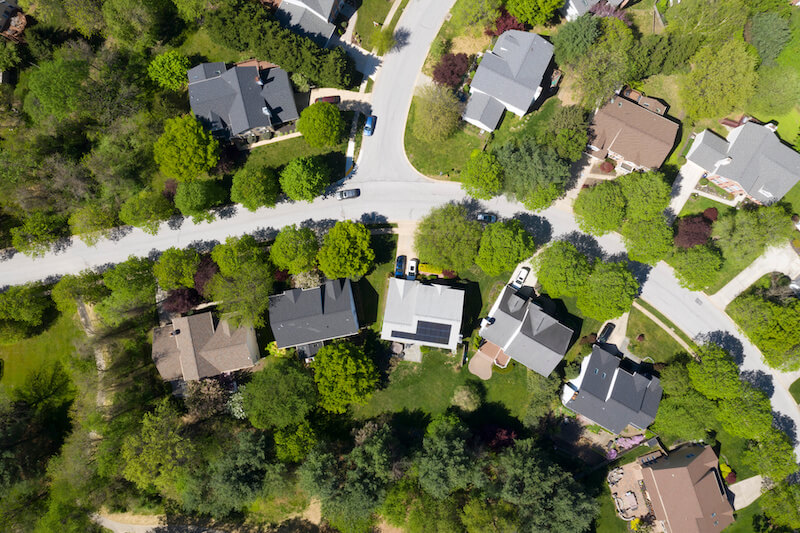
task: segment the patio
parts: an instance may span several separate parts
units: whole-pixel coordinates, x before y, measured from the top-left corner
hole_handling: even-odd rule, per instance
[[[631,521],[637,518],[641,519],[652,514],[651,506],[646,496],[642,473],[642,466],[660,456],[661,452],[656,452],[647,454],[628,464],[617,467],[610,471],[606,477],[619,517],[626,521]],[[654,533],[662,531],[657,521],[654,525]]]

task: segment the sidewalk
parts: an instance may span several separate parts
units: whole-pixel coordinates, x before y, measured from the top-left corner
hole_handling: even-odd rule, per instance
[[[708,297],[718,307],[723,310],[742,292],[746,290],[761,277],[772,272],[781,272],[793,279],[800,276],[800,258],[788,242],[782,246],[770,248],[715,294]]]

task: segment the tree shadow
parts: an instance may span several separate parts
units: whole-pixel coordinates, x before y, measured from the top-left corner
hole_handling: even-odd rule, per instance
[[[547,244],[553,237],[552,226],[546,218],[525,212],[518,212],[513,215],[513,219],[518,220],[523,226],[527,232],[531,234],[537,247]]]
[[[233,218],[236,214],[238,210],[238,206],[235,204],[230,204],[214,209],[213,211],[219,218],[223,220]]]
[[[570,313],[562,299],[552,299],[546,293],[542,293],[533,297],[533,301],[539,305],[545,312],[573,331],[567,350],[568,351],[579,339],[583,323],[583,319]]]
[[[480,316],[483,305],[483,302],[479,284],[473,281],[459,282],[457,286],[464,289],[465,293],[464,298],[464,306],[463,311],[462,330],[461,332],[465,337],[478,327],[481,318]]]
[[[302,221],[299,225],[299,227],[312,229],[311,230],[316,234],[318,238],[322,238],[328,231],[333,228],[338,221],[334,219],[321,219],[315,220],[310,218]]]
[[[167,222],[168,227],[172,230],[177,230],[181,228],[186,218],[182,215],[176,215],[169,218]]]
[[[774,393],[774,385],[772,376],[760,370],[745,370],[740,373],[740,378],[765,393],[768,397],[772,397]]]
[[[11,259],[17,254],[17,249],[11,247],[0,250],[0,263]]]
[[[73,244],[73,237],[63,237],[58,239],[51,243],[50,248],[50,252],[54,254],[58,254],[63,253]]]
[[[426,429],[432,418],[430,414],[418,409],[413,410],[403,409],[403,410],[392,414],[390,420],[390,425],[393,429],[395,435],[401,443],[409,450],[419,450],[422,446],[422,442]]]
[[[374,211],[372,212],[362,214],[359,220],[362,223],[366,225],[375,224],[388,224],[389,222],[388,218],[384,215]]]
[[[122,226],[118,226],[110,229],[106,236],[111,241],[117,242],[129,234],[133,231],[133,226],[127,225]]]
[[[215,246],[221,243],[217,240],[211,239],[213,240],[199,240],[191,241],[186,247],[196,250],[199,254],[206,254],[211,252]]]
[[[792,444],[796,445],[798,441],[797,438],[797,429],[796,424],[792,418],[784,414],[773,411],[772,413],[773,417],[773,427],[785,433],[789,438]]]
[[[744,362],[744,349],[741,341],[727,331],[714,331],[700,334],[696,337],[695,341],[701,344],[710,343],[714,344],[727,351],[739,366]]]
[[[574,245],[579,252],[586,256],[591,260],[601,259],[605,257],[605,252],[594,237],[577,231],[573,231],[562,236],[561,240],[568,242]]]
[[[390,52],[397,52],[401,50],[407,46],[409,42],[410,36],[410,31],[406,28],[399,28],[395,30],[393,35],[395,43]]]
[[[259,242],[266,242],[273,241],[279,232],[278,230],[271,227],[262,228],[262,227],[255,230],[250,234]]]
[[[386,234],[384,235],[374,235],[371,239],[371,246],[375,254],[375,264],[382,264],[394,261],[396,249],[396,241],[393,235]]]

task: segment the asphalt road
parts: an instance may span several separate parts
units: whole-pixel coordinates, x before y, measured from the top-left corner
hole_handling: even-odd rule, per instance
[[[532,230],[539,243],[565,236],[588,252],[608,259],[624,255],[624,247],[616,235],[608,235],[597,239],[581,234],[570,211],[564,203],[537,214],[527,213],[520,204],[501,197],[482,203],[468,199],[457,183],[434,181],[419,174],[408,162],[403,147],[405,122],[415,83],[430,45],[454,0],[411,0],[397,27],[399,47],[386,56],[377,77],[372,98],[373,112],[378,118],[374,136],[364,139],[361,159],[357,170],[343,186],[361,188],[361,197],[340,202],[332,198],[320,198],[310,204],[285,202],[272,209],[261,209],[252,213],[240,207],[234,213],[210,223],[195,224],[186,219],[178,228],[164,224],[156,236],[133,228],[116,240],[101,240],[95,247],[88,247],[77,239],[60,251],[35,259],[18,254],[0,263],[0,285],[19,284],[124,261],[130,255],[144,256],[172,247],[207,246],[224,241],[226,237],[252,233],[270,236],[287,224],[302,224],[324,228],[339,220],[349,219],[367,222],[419,220],[432,208],[448,202],[467,202],[473,211],[490,211],[505,217],[517,217]],[[643,297],[679,327],[692,336],[707,337],[722,343],[739,359],[746,376],[771,392],[772,405],[782,428],[794,435],[800,425],[800,410],[787,391],[794,375],[777,372],[764,364],[759,351],[738,332],[734,323],[703,294],[687,291],[679,286],[669,267],[662,263],[653,269],[637,268],[637,274],[643,282]],[[800,455],[800,443],[795,451]]]

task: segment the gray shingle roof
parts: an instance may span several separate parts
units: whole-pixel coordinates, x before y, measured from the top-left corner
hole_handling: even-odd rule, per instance
[[[567,0],[574,8],[578,15],[582,15],[588,12],[591,7],[598,3],[601,0]],[[608,0],[608,4],[609,4],[615,7],[619,6],[623,0]]]
[[[465,120],[470,120],[478,123],[490,131],[495,130],[506,108],[496,99],[483,93],[476,92],[471,95],[469,99],[463,116]]]
[[[520,296],[511,286],[506,286],[501,294],[497,309],[492,317],[494,322],[481,328],[480,334],[484,339],[502,348],[504,353],[534,371],[544,376],[548,376],[562,360],[569,346],[573,331],[546,313],[536,303]]]
[[[305,6],[283,1],[278,8],[275,14],[276,17],[281,24],[292,29],[299,34],[309,38],[321,47],[325,47],[328,43],[336,27],[327,20],[327,14],[324,19],[318,14],[313,11],[322,10],[324,7],[317,4],[323,3],[327,4],[328,2],[321,0],[315,1],[304,1]],[[330,14],[330,9],[326,12]]]
[[[508,30],[500,36],[491,52],[487,52],[483,57],[471,84],[471,88],[489,95],[520,109],[527,110],[533,103],[537,89],[541,85],[543,77],[553,56],[553,45],[537,34],[515,30]]]
[[[578,391],[565,405],[569,408],[615,434],[622,432],[629,423],[643,430],[652,423],[655,418],[663,391],[658,378],[645,376],[632,367],[632,361],[622,359],[606,351],[598,345],[594,345],[591,355],[584,361],[582,370],[583,378]]]
[[[327,280],[322,286],[311,289],[292,289],[270,297],[269,311],[270,323],[277,345],[281,348],[297,346],[314,342],[354,335],[358,333],[359,327],[350,279]]]
[[[765,126],[750,121],[732,130],[726,141],[707,129],[696,138],[686,158],[697,164],[709,172],[739,183],[748,194],[763,203],[770,203],[780,200],[800,179],[800,154],[782,143],[775,133]],[[731,159],[725,164],[718,164],[728,158]],[[764,190],[772,195],[767,195]]]
[[[244,134],[254,128],[276,126],[299,118],[294,99],[293,92],[286,72],[278,68],[271,68],[260,71],[256,66],[236,66],[226,71],[224,63],[208,63],[196,66],[188,72],[190,105],[195,116],[207,127],[213,131],[221,132],[228,138]],[[264,112],[268,109],[269,115]]]

